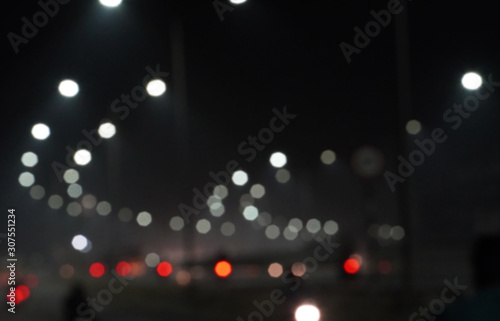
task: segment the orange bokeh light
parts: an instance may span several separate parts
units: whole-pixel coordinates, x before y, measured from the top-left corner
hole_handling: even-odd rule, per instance
[[[143,275],[146,271],[146,267],[144,263],[140,262],[131,262],[130,265],[131,268],[130,275],[135,276],[139,276]]]
[[[215,266],[214,270],[217,276],[222,277],[226,277],[230,275],[232,271],[232,267],[230,263],[226,261],[219,261]]]

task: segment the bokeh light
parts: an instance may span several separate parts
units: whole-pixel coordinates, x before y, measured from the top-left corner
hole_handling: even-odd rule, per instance
[[[331,220],[325,222],[323,228],[324,232],[328,235],[335,235],[338,231],[338,225],[335,221]]]
[[[72,243],[73,248],[80,251],[84,249],[88,246],[88,239],[84,236],[80,234],[75,236],[74,236],[71,243]]]
[[[394,240],[398,241],[404,238],[405,234],[404,228],[400,226],[393,226],[390,231],[390,235]]]
[[[321,229],[321,224],[319,220],[314,218],[313,219],[309,219],[306,224],[306,227],[307,231],[313,234],[314,234],[320,231]]]
[[[336,153],[331,150],[327,150],[323,151],[320,157],[321,162],[326,165],[330,165],[334,163],[336,159]]]
[[[254,184],[250,189],[250,194],[253,198],[258,199],[262,198],[265,194],[265,188],[263,185],[259,184]]]
[[[293,218],[289,221],[288,225],[294,227],[298,233],[301,229],[302,231],[303,225],[302,220],[298,218]]]
[[[33,274],[27,274],[23,281],[25,285],[29,287],[29,288],[33,288],[37,287],[39,283],[39,279],[37,275]]]
[[[59,270],[59,275],[64,279],[68,279],[72,278],[75,272],[74,267],[70,264],[65,264],[61,266]]]
[[[118,275],[122,276],[126,276],[130,274],[131,272],[131,264],[127,262],[123,261],[117,263],[116,268],[115,268]]]
[[[19,184],[24,187],[29,187],[34,184],[35,180],[35,178],[33,174],[29,172],[24,172],[20,174],[18,180]]]
[[[276,180],[280,183],[286,183],[290,180],[291,176],[290,173],[287,169],[283,169],[283,168],[277,171],[275,175]]]
[[[216,204],[221,204],[221,198],[217,197],[219,196],[212,195],[207,198],[207,205],[210,207],[215,204],[218,205]]]
[[[35,185],[30,188],[30,192],[29,193],[32,198],[36,200],[38,200],[42,199],[45,195],[45,188],[39,185]]]
[[[81,196],[83,192],[82,188],[79,184],[73,183],[75,184],[70,184],[67,189],[67,194],[72,198],[77,198]]]
[[[15,301],[17,304],[25,300],[30,296],[30,292],[29,288],[25,285],[20,285],[15,288]]]
[[[232,180],[235,185],[241,186],[245,185],[248,181],[248,177],[247,173],[241,170],[237,170],[239,171],[235,171],[232,176]]]
[[[215,217],[219,217],[223,215],[225,212],[225,206],[220,202],[215,202],[211,204],[209,208],[210,213]]]
[[[291,241],[297,238],[298,236],[298,231],[295,227],[291,226],[287,226],[283,231],[283,236],[286,240]]]
[[[99,0],[102,5],[108,7],[115,7],[119,6],[122,2],[122,0]]]
[[[145,211],[143,211],[138,214],[136,219],[138,224],[143,227],[145,227],[151,224],[152,220],[152,218],[151,214]]]
[[[210,231],[211,227],[211,223],[206,219],[200,219],[196,224],[196,229],[199,233],[204,234],[208,233]]]
[[[91,252],[90,251],[92,248],[92,243],[89,239],[87,246],[80,252],[85,253]]]
[[[42,123],[38,123],[33,126],[31,132],[33,137],[38,140],[44,140],[50,136],[50,128],[46,125]]]
[[[67,97],[73,97],[77,95],[79,91],[79,86],[76,82],[72,80],[67,79],[62,81],[61,81],[58,87],[58,89],[61,95]]]
[[[265,233],[266,237],[272,240],[273,240],[279,237],[280,233],[280,230],[278,226],[274,225],[270,225],[266,227]]]
[[[298,321],[317,321],[320,319],[321,315],[319,309],[315,306],[310,304],[306,304],[298,307],[295,312],[295,320]]]
[[[270,160],[271,165],[276,168],[281,168],[286,165],[287,161],[287,159],[286,155],[280,152],[276,152],[271,155]]]
[[[213,195],[218,198],[222,200],[223,199],[225,199],[228,195],[228,190],[226,186],[222,185],[219,185],[215,187],[213,191]]]
[[[191,274],[187,271],[185,270],[181,270],[176,273],[175,278],[176,281],[178,285],[184,286],[189,284],[191,280]]]
[[[266,212],[261,212],[258,217],[257,220],[258,224],[263,227],[267,226],[272,223],[272,218],[270,214]]]
[[[379,149],[372,146],[360,146],[353,154],[351,160],[351,164],[355,173],[361,177],[371,179],[375,178],[383,172],[385,162],[384,158],[384,154]]]
[[[87,195],[83,196],[81,203],[84,208],[89,210],[94,208],[96,206],[97,202],[97,200],[95,196],[91,194],[85,194]]]
[[[157,272],[159,276],[165,277],[169,276],[172,272],[172,265],[168,262],[164,262],[166,261],[159,263],[156,268]]]
[[[146,89],[149,95],[155,97],[161,96],[165,92],[167,88],[165,82],[159,79],[155,79],[150,81],[147,85]]]
[[[344,267],[343,265],[345,272],[347,272],[349,274],[354,274],[358,272],[360,268],[360,263],[354,258],[348,258],[344,263]]]
[[[411,120],[409,121],[408,121],[405,128],[406,128],[407,133],[414,135],[419,133],[420,132],[422,128],[421,123],[417,120]]]
[[[82,212],[82,206],[77,202],[71,202],[67,205],[66,210],[66,212],[71,216],[75,217],[81,214]]]
[[[300,262],[297,262],[293,264],[291,268],[291,272],[292,272],[294,276],[301,277],[306,273],[306,267],[304,263]]]
[[[229,222],[224,222],[221,226],[221,232],[224,236],[228,236],[228,237],[234,234],[235,230],[235,226],[233,223]]]
[[[391,235],[391,226],[387,224],[384,224],[380,226],[378,232],[378,237],[382,239],[389,239]]]
[[[180,231],[184,226],[184,221],[181,217],[177,216],[175,216],[171,218],[169,225],[172,230],[176,231]]]
[[[253,205],[255,200],[254,199],[251,194],[244,194],[240,196],[240,198],[239,203],[242,208],[243,206],[243,208],[248,206]]]
[[[122,208],[121,208],[118,213],[118,218],[119,216],[120,221],[124,222],[128,222],[132,220],[133,218],[133,214],[132,210],[126,207]]]
[[[143,262],[137,261],[133,261],[135,262],[130,262],[130,266],[131,270],[130,275],[133,276],[140,276],[145,274],[146,272],[146,266]]]
[[[215,272],[217,276],[222,277],[226,277],[230,275],[232,271],[232,267],[230,263],[226,261],[220,261],[218,262],[217,262],[214,268],[214,272]]]
[[[99,215],[105,216],[111,213],[112,208],[110,203],[106,201],[102,201],[98,203],[96,207],[96,210]]]
[[[63,205],[63,198],[60,196],[56,194],[52,195],[48,198],[48,204],[50,208],[55,210],[60,209]]]
[[[90,162],[92,158],[91,154],[88,150],[84,149],[79,149],[81,150],[76,151],[73,158],[76,164],[81,166],[85,166],[86,165]]]
[[[482,77],[478,74],[474,72],[467,72],[462,78],[461,82],[464,88],[468,89],[469,90],[475,90],[479,88],[482,84]]]
[[[98,262],[91,264],[89,271],[90,275],[95,278],[99,278],[103,276],[105,272],[105,268],[103,264]]]
[[[243,215],[246,220],[251,221],[255,220],[258,216],[259,213],[257,208],[254,206],[247,206],[243,211]]]
[[[63,177],[64,181],[69,184],[76,183],[79,179],[79,174],[77,170],[73,169],[68,169],[64,172]]]
[[[157,266],[160,262],[160,258],[158,254],[154,253],[150,253],[146,255],[145,262],[147,266],[153,268]]]
[[[27,167],[34,167],[38,162],[38,157],[35,153],[31,152],[27,152],[22,155],[21,160],[22,164]]]
[[[281,264],[277,263],[272,263],[269,265],[268,272],[268,273],[271,277],[276,278],[280,277],[281,276],[283,272],[283,268]]]
[[[98,132],[101,137],[105,139],[109,139],[113,137],[116,133],[116,128],[113,124],[109,122],[104,122],[106,123],[102,123],[99,127]]]

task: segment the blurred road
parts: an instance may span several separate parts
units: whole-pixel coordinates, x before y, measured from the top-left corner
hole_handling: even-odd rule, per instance
[[[253,303],[255,301],[262,302],[269,299],[269,295],[274,288],[236,288],[222,283],[220,287],[184,288],[157,285],[153,287],[131,285],[115,297],[97,316],[96,321],[157,321],[161,320],[178,321],[240,320],[239,317],[246,321],[250,313],[257,310]],[[330,287],[316,288],[313,292],[304,288],[294,292],[288,292],[283,288],[286,298],[284,303],[273,307],[273,311],[265,320],[292,321],[294,308],[312,298],[322,311],[322,321],[337,320],[347,321],[372,320],[407,320],[410,314],[433,296],[431,291],[426,295],[402,295],[396,292],[365,291],[361,292],[343,285],[335,290]],[[19,306],[15,315],[7,313],[5,308],[0,313],[0,320],[33,321],[64,321],[64,300],[69,288],[67,284],[45,284],[34,289],[29,299]],[[100,288],[94,286],[86,291],[89,296],[95,297]]]

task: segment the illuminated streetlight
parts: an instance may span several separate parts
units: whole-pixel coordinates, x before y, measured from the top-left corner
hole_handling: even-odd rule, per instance
[[[166,85],[163,81],[159,79],[156,79],[151,81],[147,84],[146,89],[149,95],[156,97],[161,96],[166,90]]]
[[[101,4],[107,7],[115,7],[119,6],[122,2],[122,0],[99,0]]]
[[[71,243],[72,243],[73,248],[80,251],[84,250],[88,245],[88,239],[84,236],[79,234],[79,235],[74,236]]]
[[[74,157],[73,157],[76,164],[82,166],[87,165],[91,160],[92,159],[91,154],[88,150],[84,149],[79,149],[74,155]]]
[[[72,80],[67,79],[60,82],[58,89],[61,95],[65,96],[66,97],[73,97],[77,95],[79,91],[79,87],[77,83],[76,82]]]
[[[482,84],[482,79],[480,75],[474,72],[469,72],[464,75],[461,80],[463,87],[469,90],[475,90],[479,88]]]
[[[235,171],[232,176],[232,180],[235,185],[242,186],[246,184],[248,180],[248,176],[247,173],[241,170],[237,170],[239,171]]]
[[[320,318],[320,313],[319,309],[315,306],[310,304],[305,304],[298,307],[295,312],[295,317],[296,321],[318,321]]]
[[[33,125],[31,132],[34,138],[38,140],[44,140],[48,137],[50,136],[50,129],[47,125],[40,123]]]
[[[286,155],[280,152],[276,152],[271,155],[270,160],[271,165],[276,168],[280,168],[286,165],[287,161],[287,159]]]
[[[112,123],[108,122],[104,123],[102,123],[99,127],[98,132],[101,137],[105,139],[108,139],[114,136],[116,132],[116,128]]]

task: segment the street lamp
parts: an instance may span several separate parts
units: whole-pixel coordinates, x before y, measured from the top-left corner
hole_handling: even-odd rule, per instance
[[[101,4],[107,7],[116,7],[120,5],[122,1],[123,0],[99,0]]]
[[[463,76],[461,81],[464,88],[465,88],[469,90],[475,90],[479,88],[482,84],[482,79],[480,75],[474,72],[468,72]]]

